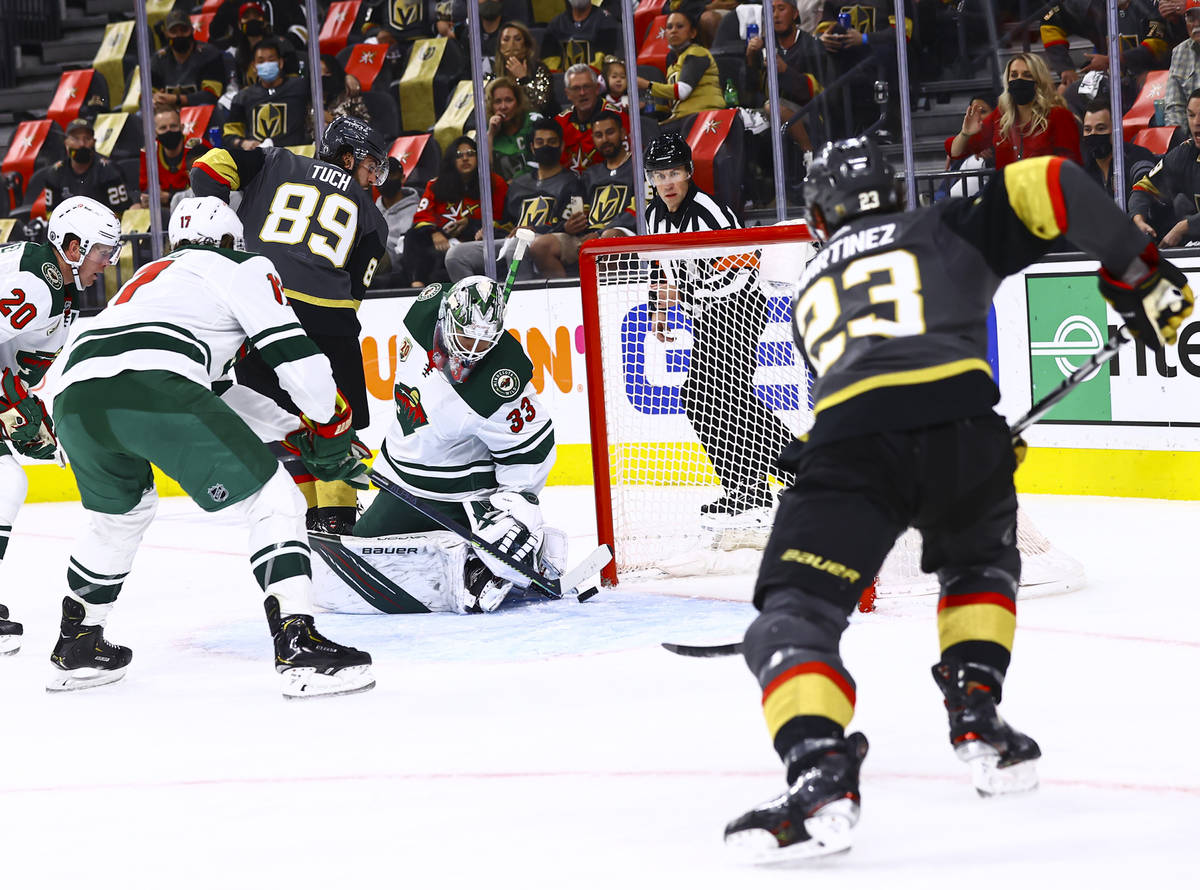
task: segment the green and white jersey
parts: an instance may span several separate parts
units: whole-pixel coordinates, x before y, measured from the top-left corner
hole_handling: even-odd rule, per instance
[[[244,344],[254,347],[277,372],[280,382],[298,407],[313,420],[323,421],[334,414],[336,391],[328,361],[306,335],[284,296],[277,271],[269,259],[255,254],[204,246],[189,246],[141,267],[87,329],[72,337],[62,369],[62,388],[81,380],[111,377],[128,370],[167,370],[208,387],[227,370]]]
[[[40,382],[66,341],[73,314],[72,305],[76,292],[73,284],[64,281],[54,250],[50,245],[22,242],[0,245],[0,369],[9,368],[31,387]]]
[[[399,360],[394,391],[396,415],[374,468],[418,496],[436,500],[465,501],[483,498],[500,490],[538,493],[543,488],[556,457],[554,428],[550,417],[531,384],[532,364],[518,341],[507,332],[461,384],[453,385],[432,364],[429,357],[444,285],[427,286],[406,316],[399,330]]]

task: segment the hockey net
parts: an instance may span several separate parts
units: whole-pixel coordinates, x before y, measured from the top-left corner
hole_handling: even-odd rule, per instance
[[[773,493],[786,482],[765,467],[789,438],[805,431],[812,422],[808,371],[792,340],[790,318],[792,291],[772,285],[759,271],[763,260],[800,269],[816,251],[804,225],[782,225],[754,229],[588,241],[580,255],[597,519],[600,540],[613,548],[616,560],[603,574],[608,585],[630,575],[689,575],[755,572],[769,532],[773,510],[763,496],[765,476]],[[1021,510],[1017,529],[1023,561],[1023,594],[1063,592],[1085,583],[1081,565],[1051,545]],[[875,590],[878,595],[913,595],[937,591],[937,580],[920,572],[920,537],[911,530],[901,538],[885,563]],[[732,497],[732,512],[701,512]]]

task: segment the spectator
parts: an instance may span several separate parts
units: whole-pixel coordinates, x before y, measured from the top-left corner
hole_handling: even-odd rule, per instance
[[[1200,88],[1200,4],[1193,5],[1190,1],[1183,17],[1189,38],[1176,46],[1171,53],[1165,99],[1165,121],[1167,126],[1182,126],[1187,124],[1186,99],[1195,89]]]
[[[404,184],[404,169],[396,158],[390,156],[388,160],[389,174],[383,185],[378,187],[379,195],[376,205],[383,215],[388,227],[386,248],[389,267],[377,271],[374,282],[377,286],[394,281],[401,284],[405,281],[404,270],[404,237],[413,226],[415,214],[421,197],[416,190]]]
[[[302,0],[226,0],[218,7],[209,27],[210,42],[221,47],[235,47],[243,34],[256,34],[259,38],[273,34],[282,37],[292,34],[303,43],[306,32],[306,18]],[[252,26],[249,30],[245,26],[246,22],[252,20],[262,22],[264,27]]]
[[[499,0],[478,0],[480,20],[481,52],[484,64],[483,74],[490,74],[494,69],[494,58],[498,49],[500,32],[503,25],[508,23],[503,19],[503,3]],[[466,3],[471,0],[454,0],[453,9],[453,17],[459,42],[467,59],[472,58],[467,20],[467,10]]]
[[[311,93],[305,78],[285,76],[282,69],[282,52],[276,38],[266,38],[255,49],[255,68],[258,82],[241,90],[233,100],[228,120],[223,128],[223,138],[227,144],[246,150],[257,147],[288,146],[302,145],[312,141],[309,110]]]
[[[946,170],[965,172],[992,168],[994,153],[992,145],[986,145],[978,154],[971,154],[956,160],[946,158]],[[952,180],[947,191],[935,196],[935,201],[948,196],[972,196],[978,192],[986,180],[984,175],[958,177]],[[995,106],[994,97],[979,95],[970,98],[968,104],[968,113],[973,113],[982,119],[992,112]]]
[[[1113,147],[1113,131],[1111,109],[1107,100],[1094,100],[1086,109],[1083,121],[1083,143],[1084,169],[1095,181],[1105,187],[1110,195],[1114,194],[1114,185],[1112,173]],[[1150,173],[1159,160],[1150,150],[1126,140],[1123,144],[1124,162],[1124,184],[1126,203],[1134,184]]]
[[[636,194],[632,158],[626,146],[626,133],[620,114],[606,108],[597,116],[592,125],[594,145],[605,162],[586,169],[583,178],[583,188],[586,199],[585,207],[564,219],[561,231],[539,234],[530,247],[536,266],[546,278],[562,278],[567,276],[566,266],[577,264],[581,245],[593,238],[635,234],[636,225]]]
[[[554,117],[563,130],[564,154],[563,163],[578,174],[599,160],[592,141],[591,123],[603,108],[599,98],[599,85],[596,72],[587,64],[579,63],[568,68],[564,75],[565,90],[572,107]],[[627,116],[623,121],[628,131],[628,121]]]
[[[487,139],[494,170],[507,181],[530,171],[533,166],[531,143],[535,122],[542,120],[541,115],[531,111],[525,92],[509,77],[500,77],[489,82],[485,88],[486,110],[488,121]]]
[[[91,123],[79,117],[68,125],[64,145],[69,159],[65,161],[59,161],[52,165],[45,179],[45,201],[47,213],[69,197],[88,197],[106,206],[119,216],[132,202],[120,167],[96,153],[94,131]]]
[[[179,109],[189,105],[214,105],[224,90],[225,67],[219,50],[209,44],[195,40],[191,20],[185,12],[174,10],[165,17],[163,25],[169,44],[155,54],[150,67],[153,105],[156,112],[165,108]]]
[[[230,38],[230,48],[226,51],[227,57],[231,56],[235,88],[241,89],[257,81],[254,65],[254,52],[260,42],[271,37],[278,41],[283,57],[283,70],[285,75],[299,74],[301,70],[299,56],[291,41],[277,32],[274,27],[267,19],[263,6],[257,2],[245,2],[240,5],[238,15],[238,27]]]
[[[615,56],[609,56],[604,59],[603,73],[606,89],[603,104],[604,110],[610,110],[627,115],[629,110],[628,79],[627,68],[624,60]]]
[[[669,103],[669,112],[665,122],[675,122],[687,115],[710,109],[722,109],[726,107],[717,64],[710,52],[696,42],[697,30],[695,22],[680,12],[672,12],[666,23],[666,39],[669,49],[667,57],[667,83],[653,82],[643,77],[638,77],[639,90],[648,91],[657,101]]]
[[[165,109],[155,114],[156,152],[161,206],[168,209],[174,195],[190,189],[189,175],[192,163],[212,146],[196,136],[186,141],[179,113],[173,109]],[[142,148],[140,156],[139,189],[142,193],[141,202],[142,207],[149,207],[148,180],[146,150]]]
[[[438,176],[429,182],[418,206],[413,225],[404,238],[405,269],[413,287],[422,287],[430,281],[444,279],[446,251],[455,243],[473,240],[481,228],[480,184],[477,163],[477,146],[473,139],[463,136],[453,141],[444,153]],[[491,173],[491,189],[494,219],[498,219],[504,208],[508,185],[499,175]]]
[[[341,116],[351,116],[370,123],[370,114],[361,95],[361,84],[354,76],[346,73],[344,68],[334,55],[321,55],[322,88],[325,126],[331,123],[334,118]]]
[[[504,25],[499,34],[499,47],[493,72],[493,76],[510,78],[524,91],[531,109],[544,116],[551,116],[559,111],[555,106],[550,70],[540,61],[534,39],[528,28],[520,22],[509,22]]]
[[[994,147],[995,168],[1000,171],[1009,163],[1022,158],[1056,155],[1081,163],[1079,125],[1055,90],[1044,62],[1033,54],[1021,53],[1012,57],[1006,66],[1004,80],[1006,87],[996,108],[984,118],[973,103],[964,116],[961,132],[946,140],[946,152],[952,160],[981,152],[990,145]]]
[[[1189,139],[1168,152],[1150,173],[1134,184],[1129,203],[1130,216],[1139,229],[1152,238],[1158,239],[1162,228],[1152,225],[1155,201],[1169,205],[1168,221],[1171,226],[1159,242],[1159,247],[1174,247],[1200,238],[1200,210],[1195,196],[1200,194],[1200,89],[1196,89],[1189,95],[1186,107]]]
[[[537,166],[536,171],[519,176],[509,186],[505,202],[505,214],[497,235],[507,234],[523,228],[538,234],[560,231],[573,205],[582,206],[582,187],[578,176],[562,165],[562,129],[554,120],[541,119],[533,127],[533,153]],[[446,270],[450,280],[457,281],[470,275],[485,274],[485,246],[480,229],[471,243],[464,241],[450,248],[446,256]],[[515,238],[506,238],[499,257],[503,261],[508,259],[516,245]]]
[[[798,24],[800,14],[796,0],[774,0],[772,8],[772,25],[775,33],[776,51],[775,65],[778,75],[782,120],[787,120],[795,116],[821,89],[816,72],[823,62],[818,41],[802,31]],[[748,72],[759,79],[760,92],[766,92],[765,43],[760,35],[747,40],[746,58]],[[797,119],[789,128],[788,133],[796,143],[806,150],[812,150],[812,144],[802,119]],[[765,114],[770,115],[769,100],[764,107]]]
[[[359,27],[355,29],[364,35],[370,34],[373,28],[384,26],[396,39],[396,56],[394,60],[395,71],[402,71],[407,62],[413,44],[416,40],[437,36],[453,36],[453,30],[449,21],[444,22],[445,32],[440,34],[436,24],[438,3],[433,0],[393,0],[386,2],[377,0],[362,3],[359,12]],[[393,61],[392,53],[389,49],[388,60]]]
[[[543,39],[542,60],[552,72],[565,71],[578,64],[586,64],[596,71],[600,70],[605,56],[619,51],[622,43],[621,29],[616,19],[592,5],[591,0],[568,0],[568,8],[550,21]]]

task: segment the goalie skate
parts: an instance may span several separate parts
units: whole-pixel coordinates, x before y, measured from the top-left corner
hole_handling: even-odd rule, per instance
[[[860,807],[858,775],[869,746],[863,733],[855,733],[844,740],[819,740],[824,746],[804,756],[807,765],[784,794],[761,805],[728,824],[725,830],[725,843],[741,858],[754,862],[767,862],[813,858],[841,852],[851,847],[853,830],[859,819]]]
[[[264,603],[275,646],[275,666],[282,679],[282,695],[288,699],[310,698],[348,694],[366,691],[374,687],[375,682],[371,669],[372,660],[368,653],[336,643],[324,637],[316,628],[312,616],[301,615],[280,616],[278,599],[269,595]]]
[[[0,605],[0,656],[15,654],[20,648],[22,640],[23,628],[20,623],[9,620],[9,611],[4,605]]]
[[[132,658],[132,651],[127,647],[111,644],[103,637],[103,627],[98,625],[84,625],[85,613],[84,606],[67,596],[63,601],[60,635],[50,659],[54,668],[46,686],[48,692],[71,691],[111,684],[122,679]]]

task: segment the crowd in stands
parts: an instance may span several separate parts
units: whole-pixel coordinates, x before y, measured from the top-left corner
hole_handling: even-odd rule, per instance
[[[766,22],[761,4],[713,0],[322,0],[320,28],[308,28],[301,0],[181,0],[154,24],[156,46],[150,69],[159,195],[149,195],[131,39],[115,64],[98,62],[85,100],[46,132],[35,169],[7,179],[9,213],[22,222],[7,237],[18,238],[67,195],[88,194],[124,214],[129,231],[145,231],[152,199],[166,210],[188,190],[188,169],[209,148],[283,147],[311,154],[314,135],[308,41],[319,40],[323,123],[345,113],[366,119],[393,145],[392,175],[376,197],[389,225],[388,259],[375,280],[383,286],[415,286],[480,271],[483,260],[479,151],[490,157],[492,232],[503,242],[518,227],[534,231],[533,264],[539,276],[572,275],[582,242],[636,228],[635,167],[628,148],[633,115],[647,142],[661,131],[679,131],[706,169],[711,190],[739,211],[767,207],[775,200],[766,71],[777,71],[787,177],[795,187],[803,176],[805,155],[827,139],[869,132],[895,142],[900,124],[894,0],[774,0]],[[967,104],[960,130],[945,137],[946,170],[965,173],[945,180],[941,192],[970,194],[985,175],[1021,158],[1051,153],[1082,163],[1097,181],[1114,189],[1106,3],[1073,0],[1045,4],[1000,0],[994,30],[971,7],[934,0],[904,0],[909,72],[916,83],[966,69],[987,82],[992,30],[1001,35],[1000,95],[980,89]],[[1200,145],[1200,43],[1200,0],[1119,0],[1121,88],[1128,129],[1123,147],[1125,199],[1139,208],[1139,224],[1173,242],[1190,233],[1186,221],[1198,217],[1188,170],[1175,163],[1150,174],[1159,156],[1181,144]],[[485,83],[485,133],[475,132],[471,64],[480,65]],[[466,28],[468,2],[478,3],[482,47],[477,59]],[[633,15],[638,59],[625,59],[621,15]],[[767,62],[762,27],[773,29],[777,56]],[[629,87],[637,83],[640,107],[631,107]]]

